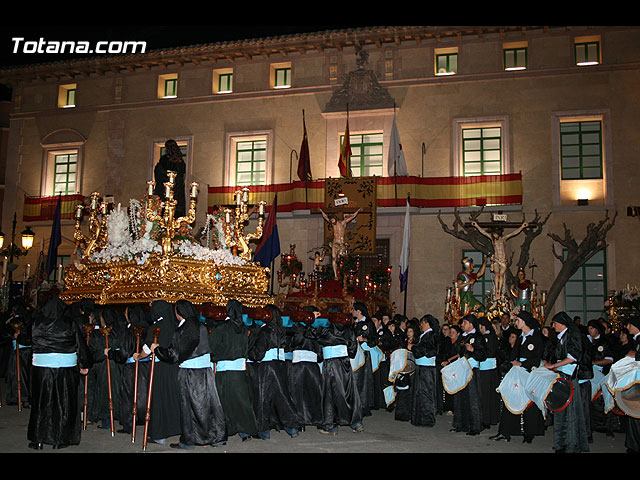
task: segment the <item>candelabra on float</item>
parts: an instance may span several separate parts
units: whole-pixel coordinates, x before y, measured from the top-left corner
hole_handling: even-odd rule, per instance
[[[223,208],[225,220],[223,224],[223,228],[226,246],[232,249],[236,255],[246,261],[251,261],[251,250],[248,243],[251,239],[258,239],[262,237],[266,202],[261,200],[258,204],[258,223],[255,233],[251,233],[245,234],[245,224],[253,213],[248,211],[248,202],[249,188],[246,187],[235,192],[236,205],[235,211],[227,207]]]
[[[100,193],[94,191],[90,197],[91,201],[89,206],[88,235],[83,234],[81,227],[82,218],[87,206],[79,203],[76,207],[74,239],[76,244],[76,252],[79,248],[82,253],[82,259],[85,260],[89,259],[93,253],[107,246],[107,216],[108,204],[102,200]]]
[[[147,182],[148,188],[146,216],[147,221],[156,222],[162,233],[161,243],[163,255],[167,258],[173,251],[173,247],[172,243],[176,231],[183,223],[190,224],[196,220],[196,209],[198,189],[198,182],[191,182],[189,206],[186,216],[175,218],[175,212],[178,201],[174,198],[174,191],[176,172],[168,171],[169,182],[164,182],[165,192],[165,200],[160,202],[159,214],[153,210],[151,203],[155,182],[151,180]]]

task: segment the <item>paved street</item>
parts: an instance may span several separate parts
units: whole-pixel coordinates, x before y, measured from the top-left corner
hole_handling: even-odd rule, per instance
[[[417,453],[552,453],[553,429],[549,428],[544,437],[536,437],[532,444],[524,444],[521,437],[515,437],[508,443],[489,440],[497,431],[497,426],[474,437],[450,432],[452,417],[438,416],[436,426],[432,428],[416,427],[406,422],[395,421],[393,413],[383,411],[374,411],[372,417],[365,417],[365,432],[355,433],[349,428],[342,427],[337,436],[324,436],[314,428],[309,428],[295,438],[291,438],[284,432],[273,432],[269,441],[254,439],[243,443],[238,436],[231,437],[224,447],[199,447],[191,452],[186,452],[170,448],[168,443],[177,441],[177,437],[173,437],[164,445],[149,443],[146,452],[142,450],[143,427],[138,427],[136,443],[132,443],[130,435],[116,433],[112,438],[110,432],[90,424],[83,433],[81,444],[57,451],[46,445],[41,452],[28,449],[26,433],[30,410],[26,408],[19,412],[17,405],[5,405],[0,408],[0,453],[23,453],[63,455],[69,453],[237,453],[392,453],[396,454]],[[618,433],[613,440],[603,434],[595,433],[593,442],[590,447],[592,453],[625,453],[624,433]],[[2,391],[6,393],[6,387],[2,381]]]

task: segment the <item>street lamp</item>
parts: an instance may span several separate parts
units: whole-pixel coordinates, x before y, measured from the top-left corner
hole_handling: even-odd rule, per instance
[[[12,273],[16,266],[12,265],[14,257],[17,257],[27,255],[29,249],[33,246],[35,234],[28,225],[21,233],[21,247],[15,244],[16,227],[17,223],[16,214],[15,212],[12,225],[11,243],[6,247],[4,247],[4,233],[0,231],[0,256],[7,257],[9,261],[8,274],[9,272],[8,278],[9,284],[12,280]]]

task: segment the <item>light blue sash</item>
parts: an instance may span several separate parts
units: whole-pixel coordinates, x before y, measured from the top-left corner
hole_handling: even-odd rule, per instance
[[[279,348],[279,349],[274,347],[270,349],[265,353],[264,358],[261,360],[262,362],[279,360],[285,361],[285,353],[283,348]]]
[[[289,351],[284,353],[284,359],[287,361],[292,361],[293,357],[293,352]]]
[[[415,364],[419,366],[431,367],[435,366],[435,362],[436,358],[435,356],[431,357],[422,356],[422,357],[415,358]]]
[[[179,365],[180,368],[190,369],[194,369],[211,368],[210,354],[205,354],[198,357],[186,360]]]
[[[77,364],[77,353],[33,353],[32,358],[32,365],[37,367],[56,368],[60,368],[75,367]]]
[[[219,361],[215,363],[215,369],[217,372],[228,371],[246,371],[246,364],[247,360],[244,358],[239,358],[234,360],[225,360]]]
[[[292,357],[292,363],[307,362],[317,363],[318,358],[316,353],[312,351],[306,350],[294,350]]]
[[[467,358],[467,359],[472,369],[479,368],[480,363],[472,357]]]
[[[293,322],[289,316],[281,316],[283,327],[291,327],[293,324]]]
[[[479,363],[479,368],[481,371],[492,370],[496,368],[497,367],[497,363],[496,358],[491,357]]]
[[[140,359],[139,358],[139,362],[151,361],[151,356],[147,356],[147,357]],[[126,362],[128,364],[136,363],[133,357],[129,357]]]
[[[323,356],[325,360],[335,358],[348,357],[348,351],[346,345],[336,345],[334,346],[327,346],[323,347]]]
[[[312,327],[316,328],[319,327],[327,327],[329,326],[329,322],[328,319],[324,318],[316,318],[312,325]]]
[[[569,376],[572,376],[577,366],[576,362],[571,364],[564,365],[562,366],[557,368],[557,370]]]

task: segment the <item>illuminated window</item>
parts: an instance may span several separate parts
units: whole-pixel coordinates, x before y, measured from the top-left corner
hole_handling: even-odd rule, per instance
[[[353,177],[383,176],[383,133],[366,133],[364,134],[350,134],[350,143],[352,154],[350,158],[350,164]],[[341,137],[341,147],[344,142],[344,134]]]
[[[270,83],[271,87],[277,89],[290,88],[292,84],[291,79],[292,70],[290,61],[283,63],[271,64]]]
[[[262,185],[266,184],[267,144],[265,139],[253,140],[238,141],[236,144],[236,186]]]
[[[229,93],[233,92],[233,71],[231,68],[214,70],[213,87],[213,91],[218,94]]]
[[[462,172],[463,176],[502,174],[502,130],[500,126],[485,127],[462,128]]]
[[[158,98],[162,99],[169,98],[177,98],[178,78],[178,74],[167,74],[165,75],[160,75],[158,78]]]
[[[66,85],[62,85],[59,87],[58,98],[58,108],[72,108],[76,106],[76,84],[68,84]]]
[[[56,195],[60,194],[65,195],[76,193],[76,180],[77,164],[78,157],[77,153],[66,153],[64,154],[56,154],[54,157],[54,171],[53,194]]]
[[[435,74],[439,76],[450,75],[455,75],[458,71],[458,49],[455,47],[451,48],[435,49]]]
[[[527,67],[527,47],[521,47],[519,48],[506,48],[503,50],[504,64],[504,69],[507,71],[525,70]]]
[[[600,63],[600,42],[593,39],[592,41],[576,42],[574,46],[575,57],[576,65],[581,66],[596,65]]]
[[[563,180],[578,179],[603,179],[602,144],[602,122],[598,120],[582,121],[560,122],[560,131],[561,165]]]

